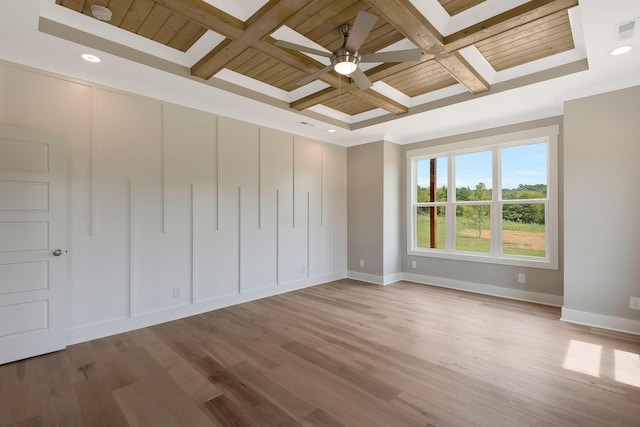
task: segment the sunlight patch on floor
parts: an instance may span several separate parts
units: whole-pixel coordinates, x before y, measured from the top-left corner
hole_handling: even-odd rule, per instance
[[[615,364],[615,380],[619,382],[638,387],[640,387],[640,355],[619,350],[614,350]]]
[[[567,351],[563,365],[563,368],[574,371],[597,377],[600,377],[600,365],[602,349],[602,346],[576,340],[571,340]]]

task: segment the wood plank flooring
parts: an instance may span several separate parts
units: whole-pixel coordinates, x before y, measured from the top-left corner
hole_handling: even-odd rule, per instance
[[[559,322],[559,309],[403,282],[384,287],[343,280],[72,346],[63,351],[0,366],[0,426],[328,426],[640,426],[640,337],[611,333]]]

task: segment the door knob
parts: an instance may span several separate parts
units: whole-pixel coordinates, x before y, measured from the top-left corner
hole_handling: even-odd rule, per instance
[[[62,255],[63,251],[61,249],[57,249],[52,252],[52,253],[54,256],[58,256]]]

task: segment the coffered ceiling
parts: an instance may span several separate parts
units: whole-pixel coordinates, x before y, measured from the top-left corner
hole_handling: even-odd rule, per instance
[[[138,87],[155,85],[158,94],[177,91],[179,86],[198,87],[203,98],[195,102],[184,102],[167,95],[168,100],[200,107],[221,102],[223,96],[244,99],[254,114],[261,108],[298,125],[337,130],[340,135],[362,142],[383,137],[401,142],[419,139],[415,131],[430,135],[425,118],[436,118],[447,110],[457,115],[474,105],[479,118],[490,115],[481,105],[495,107],[497,114],[510,108],[495,103],[513,102],[512,95],[519,90],[522,95],[567,79],[578,82],[592,66],[585,23],[598,26],[595,33],[607,36],[606,46],[614,46],[614,24],[640,16],[639,2],[632,0],[605,2],[601,0],[393,0],[143,0],[25,0],[21,2],[25,16],[36,11],[39,37],[53,38],[75,46],[77,52],[87,50],[108,56],[120,65],[120,80],[136,80]],[[359,64],[374,86],[362,91],[350,78],[331,71],[304,85],[298,83],[329,64],[328,58],[278,47],[275,40],[282,40],[330,53],[344,44],[338,29],[343,24],[353,25],[360,10],[379,17],[359,50],[360,54],[418,48],[423,52],[419,61],[387,63]],[[559,112],[558,104],[541,106],[538,93],[526,101],[539,117]],[[91,12],[94,5],[107,7],[113,14],[108,23],[96,19]],[[141,67],[150,78],[124,73],[131,67]],[[460,115],[458,131],[474,120]],[[108,83],[112,78],[96,73],[96,81]],[[413,135],[404,135],[397,125],[412,129]],[[311,133],[318,137],[316,130],[304,129],[295,133]],[[625,85],[638,81],[630,76]],[[495,116],[492,123],[500,124],[500,117]],[[525,108],[513,105],[512,112]],[[271,127],[282,127],[272,120]]]
[[[360,50],[361,54],[377,52],[402,41],[423,50],[423,58],[418,62],[388,63],[375,66],[366,72],[370,80],[383,83],[398,95],[411,98],[458,84],[473,94],[487,92],[491,86],[460,50],[471,47],[477,50],[485,61],[498,72],[575,48],[568,9],[577,6],[579,0],[538,0],[528,2],[444,37],[409,0],[269,0],[248,19],[242,20],[203,1],[175,0],[56,0],[57,4],[93,19],[92,5],[106,6],[113,12],[109,24],[183,52],[187,51],[210,30],[224,38],[190,68],[191,76],[208,80],[224,69],[229,70],[289,93],[298,89],[297,82],[327,65],[307,55],[274,46],[274,31],[284,27],[295,33],[295,37],[329,52],[337,50],[344,42],[337,28],[344,24],[353,25],[359,10],[380,16]],[[318,78],[329,87],[291,101],[290,108],[303,111],[318,104],[353,117],[377,109],[396,115],[407,114],[408,106],[374,88],[361,90],[348,78],[332,71]],[[455,15],[479,5],[482,1],[439,0],[446,13]]]

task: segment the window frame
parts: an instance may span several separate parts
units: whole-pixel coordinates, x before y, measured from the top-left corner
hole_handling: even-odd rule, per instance
[[[558,206],[558,145],[559,125],[508,133],[406,151],[407,171],[406,175],[407,181],[407,255],[487,263],[558,270],[558,237],[559,233]],[[547,142],[547,199],[502,199],[502,167],[501,150],[505,148],[537,143]],[[545,206],[546,246],[545,257],[539,257],[502,254],[502,207],[506,204],[531,204],[544,202]],[[491,150],[492,160],[492,199],[485,201],[455,201],[455,155]],[[455,251],[456,206],[473,204],[490,205],[490,227],[493,236],[490,243],[491,253],[483,253]],[[447,202],[417,202],[417,160],[447,157]],[[421,206],[431,207],[445,206],[446,230],[446,248],[417,248],[417,208]]]

